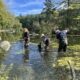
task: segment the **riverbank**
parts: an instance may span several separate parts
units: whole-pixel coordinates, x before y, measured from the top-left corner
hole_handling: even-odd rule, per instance
[[[55,77],[60,80],[73,80],[73,77],[75,77],[75,80],[80,80],[80,43],[79,42],[80,40],[79,40],[80,38],[76,39],[79,41],[76,41],[77,40],[72,39],[72,43],[70,40],[69,42],[71,42],[71,44],[68,45],[68,47],[67,52],[63,53],[62,51],[62,53],[58,53],[59,57],[58,55],[58,59],[57,59],[55,64],[53,63],[54,68],[55,66],[56,73],[54,74],[58,75]],[[53,44],[53,48],[56,48],[57,50],[58,46],[57,42],[53,42],[52,46]],[[74,40],[74,43],[73,44],[73,40]]]

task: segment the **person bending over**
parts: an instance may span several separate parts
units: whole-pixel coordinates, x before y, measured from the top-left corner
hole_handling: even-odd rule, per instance
[[[57,39],[58,39],[59,47],[58,48],[58,52],[62,52],[60,51],[66,52],[67,47],[68,43],[67,34],[69,30],[65,29],[66,30],[57,30],[55,31]]]

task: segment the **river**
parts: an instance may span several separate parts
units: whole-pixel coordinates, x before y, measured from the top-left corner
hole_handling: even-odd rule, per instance
[[[5,80],[55,80],[55,76],[54,76],[55,74],[54,73],[55,71],[53,67],[53,63],[55,63],[55,61],[57,53],[55,52],[49,52],[48,55],[44,56],[40,53],[39,53],[37,48],[37,44],[33,43],[30,43],[29,47],[25,49],[23,45],[23,42],[18,41],[18,42],[13,43],[10,50],[7,52],[7,54],[2,62],[1,68],[0,70],[0,74],[3,76],[7,75],[6,76]]]

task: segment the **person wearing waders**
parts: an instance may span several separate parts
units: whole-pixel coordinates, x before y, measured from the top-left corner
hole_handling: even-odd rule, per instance
[[[42,44],[44,44],[45,36],[45,34],[41,34],[41,40]]]
[[[44,42],[45,36],[44,34],[41,34],[40,41],[38,44],[38,51],[41,52],[44,46]]]
[[[68,43],[67,36],[68,30],[64,29],[66,30],[57,30],[55,31],[56,35],[57,38],[59,43],[58,52],[62,52],[60,51],[66,52],[67,47]]]
[[[25,48],[28,47],[29,39],[30,41],[29,32],[27,28],[24,28],[23,35],[24,42],[24,46]]]

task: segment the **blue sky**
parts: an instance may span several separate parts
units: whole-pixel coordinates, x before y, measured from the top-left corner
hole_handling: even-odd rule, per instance
[[[44,7],[44,4],[43,4],[45,0],[4,0],[4,1],[8,8],[11,13],[17,16],[18,15],[23,14],[21,15],[32,14],[37,14],[41,12]],[[60,0],[53,0],[56,2],[62,1]]]

